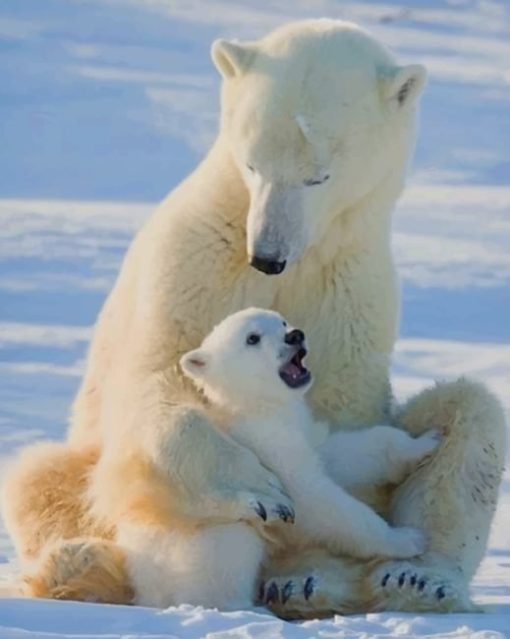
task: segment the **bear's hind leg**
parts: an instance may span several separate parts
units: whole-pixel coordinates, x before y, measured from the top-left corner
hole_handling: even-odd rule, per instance
[[[506,432],[504,413],[498,401],[481,385],[464,379],[451,383],[438,384],[414,397],[402,408],[397,416],[398,423],[414,436],[433,427],[442,431],[443,440],[431,458],[422,463],[414,473],[395,491],[392,502],[391,520],[393,524],[420,527],[428,537],[429,550],[420,560],[411,562],[386,562],[375,569],[369,579],[379,608],[389,610],[449,610],[464,611],[473,608],[469,595],[469,583],[483,558],[494,513],[505,460]]]
[[[276,615],[286,620],[324,618],[336,614],[348,614],[366,612],[372,608],[371,592],[364,588],[367,565],[365,561],[346,558],[334,557],[325,550],[316,549],[297,553],[280,559],[271,561],[263,572],[259,588],[257,604],[266,606]]]
[[[65,444],[57,442],[42,442],[25,448],[8,468],[2,483],[1,507],[6,527],[11,536],[22,563],[37,560],[45,548],[63,539],[92,536],[111,537],[113,531],[103,529],[89,514],[86,505],[85,495],[89,482],[89,475],[97,460],[98,454],[96,449],[77,450],[71,449]]]
[[[397,610],[418,612],[422,611],[447,612],[473,612],[479,609],[471,600],[465,577],[451,570],[438,567],[417,560],[412,563],[405,561],[390,561],[380,564],[370,572],[366,584],[366,590],[373,592],[373,604],[372,611]]]
[[[22,586],[22,595],[30,597],[50,598],[116,604],[132,604],[134,594],[129,584],[129,579],[126,569],[126,560],[123,551],[113,542],[96,538],[78,538],[58,542],[44,551],[33,572],[24,576]]]

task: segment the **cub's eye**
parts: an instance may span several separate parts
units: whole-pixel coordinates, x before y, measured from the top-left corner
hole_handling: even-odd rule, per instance
[[[246,166],[251,173],[255,172],[255,170],[253,166],[249,164],[246,165]]]
[[[261,339],[260,335],[259,335],[255,333],[252,333],[247,336],[246,340],[246,344],[251,345],[255,345],[259,343]]]
[[[288,325],[286,321],[284,321],[282,322],[284,327],[287,327]]]
[[[319,179],[310,179],[304,180],[304,185],[307,186],[313,186],[322,184],[327,181],[330,177],[330,175],[329,174]]]

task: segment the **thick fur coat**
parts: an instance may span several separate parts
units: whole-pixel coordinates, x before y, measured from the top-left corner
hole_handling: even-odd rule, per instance
[[[174,575],[169,559],[166,583],[187,583],[185,599],[180,592],[173,603],[183,602],[221,608],[252,607],[257,592],[256,581],[264,563],[275,554],[291,547],[303,550],[323,547],[336,554],[347,553],[357,558],[386,557],[410,558],[422,554],[425,548],[425,536],[413,527],[392,528],[370,508],[347,493],[335,480],[348,463],[355,464],[357,485],[386,483],[400,480],[438,446],[439,438],[433,430],[414,439],[401,430],[387,426],[376,426],[347,433],[339,431],[330,436],[326,425],[314,421],[304,395],[314,380],[302,360],[307,354],[304,332],[290,327],[279,313],[250,308],[228,316],[207,336],[201,347],[183,356],[180,363],[183,369],[218,410],[215,427],[255,453],[260,461],[282,481],[282,494],[277,502],[262,502],[253,498],[251,519],[224,526],[205,521],[200,531],[190,535],[185,531],[180,538],[179,575]],[[137,591],[137,579],[147,580],[145,573],[149,562],[136,562],[143,574],[132,571]],[[208,556],[206,580],[203,566],[196,567],[196,554]],[[371,448],[380,462],[376,465],[367,450]],[[290,595],[293,586],[288,586],[283,596]],[[152,580],[157,581],[158,575],[153,573]]]
[[[103,538],[106,530],[121,545],[129,528],[131,538],[152,538],[154,548],[167,548],[175,527],[195,527],[205,512],[235,522],[246,513],[246,493],[274,499],[277,481],[250,450],[215,433],[199,397],[176,365],[183,353],[196,347],[213,326],[226,315],[251,305],[278,310],[306,332],[311,349],[310,366],[317,374],[309,399],[316,418],[328,421],[333,430],[353,429],[391,419],[415,435],[436,426],[446,435],[435,457],[397,489],[391,502],[374,495],[375,505],[396,523],[426,528],[431,550],[419,565],[390,561],[382,576],[368,564],[324,554],[294,556],[291,550],[267,569],[267,584],[305,583],[313,569],[316,586],[313,596],[298,585],[289,600],[271,597],[267,604],[283,616],[306,616],[371,606],[416,609],[467,608],[467,586],[484,552],[504,457],[504,420],[500,406],[482,387],[463,380],[427,391],[393,414],[388,365],[398,328],[399,298],[390,242],[391,214],[401,190],[413,143],[416,105],[425,81],[425,70],[419,65],[399,66],[391,54],[367,33],[353,25],[326,19],[288,24],[255,43],[215,42],[212,57],[223,78],[221,128],[211,151],[193,173],[167,197],[134,240],[97,322],[82,385],[75,402],[67,444],[26,452],[12,469],[4,487],[3,512],[22,561],[28,561],[27,593],[32,579],[47,580],[49,597],[69,590],[75,596],[94,598],[105,551],[103,542],[88,542],[88,565],[96,567],[88,583],[70,537]],[[41,562],[48,517],[52,520],[53,562]],[[135,600],[160,604],[155,583],[135,595]],[[34,487],[46,482],[46,502],[41,504]],[[60,561],[68,566],[57,575],[47,567]],[[427,584],[418,590],[415,579],[399,577],[413,573]],[[74,495],[61,495],[61,484],[68,485]],[[74,580],[80,583],[79,595],[68,585]],[[54,485],[46,474],[47,466],[53,468]],[[119,593],[119,584],[113,579],[112,592]],[[104,584],[112,572],[104,568]],[[154,560],[166,561],[163,551]]]

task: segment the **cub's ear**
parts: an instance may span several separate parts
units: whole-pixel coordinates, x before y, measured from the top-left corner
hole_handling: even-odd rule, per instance
[[[184,373],[189,377],[193,379],[196,378],[201,378],[208,367],[209,359],[208,355],[204,349],[196,349],[189,352],[182,356],[180,360],[180,365]]]
[[[254,55],[254,50],[251,45],[219,39],[213,42],[211,50],[211,56],[214,63],[221,75],[227,79],[243,75],[250,63]]]
[[[408,106],[414,104],[421,93],[426,83],[427,73],[424,66],[415,64],[407,66],[399,67],[387,71],[382,74],[382,91],[384,99],[394,104],[398,107]]]

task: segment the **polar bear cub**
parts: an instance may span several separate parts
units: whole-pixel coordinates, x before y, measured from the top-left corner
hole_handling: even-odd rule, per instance
[[[437,446],[437,437],[433,431],[416,439],[399,430],[385,426],[378,426],[351,433],[338,433],[328,437],[327,428],[314,420],[305,400],[305,394],[313,379],[302,361],[307,354],[304,333],[290,327],[282,316],[275,312],[252,308],[228,316],[207,336],[200,347],[184,355],[180,361],[181,367],[214,406],[222,411],[221,428],[226,434],[253,451],[263,463],[280,478],[295,507],[295,512],[279,512],[284,536],[292,535],[299,543],[324,545],[333,552],[365,557],[377,556],[406,558],[421,554],[426,547],[422,532],[411,528],[392,528],[368,506],[350,495],[334,481],[345,477],[344,465],[354,470],[354,479],[345,478],[345,484],[360,484],[396,480]],[[233,591],[251,593],[255,584],[245,583],[257,573],[257,566],[236,577],[223,564],[215,576],[209,574],[207,578],[215,583],[215,592],[219,593],[224,587],[232,592],[232,583],[222,585],[222,575],[238,579],[239,587]],[[224,531],[229,538],[227,563],[234,565],[239,562],[233,555],[240,551],[246,568],[250,549],[235,541],[235,524]],[[209,557],[216,556],[213,545],[221,543],[221,527],[211,527],[200,532]],[[205,601],[202,595],[190,593],[189,603],[218,605],[217,601]],[[260,546],[251,539],[254,563],[261,564]],[[239,535],[246,539],[249,534],[246,524],[239,523]],[[259,514],[262,520],[271,520],[263,505],[259,503]],[[249,605],[238,600],[238,605]]]

